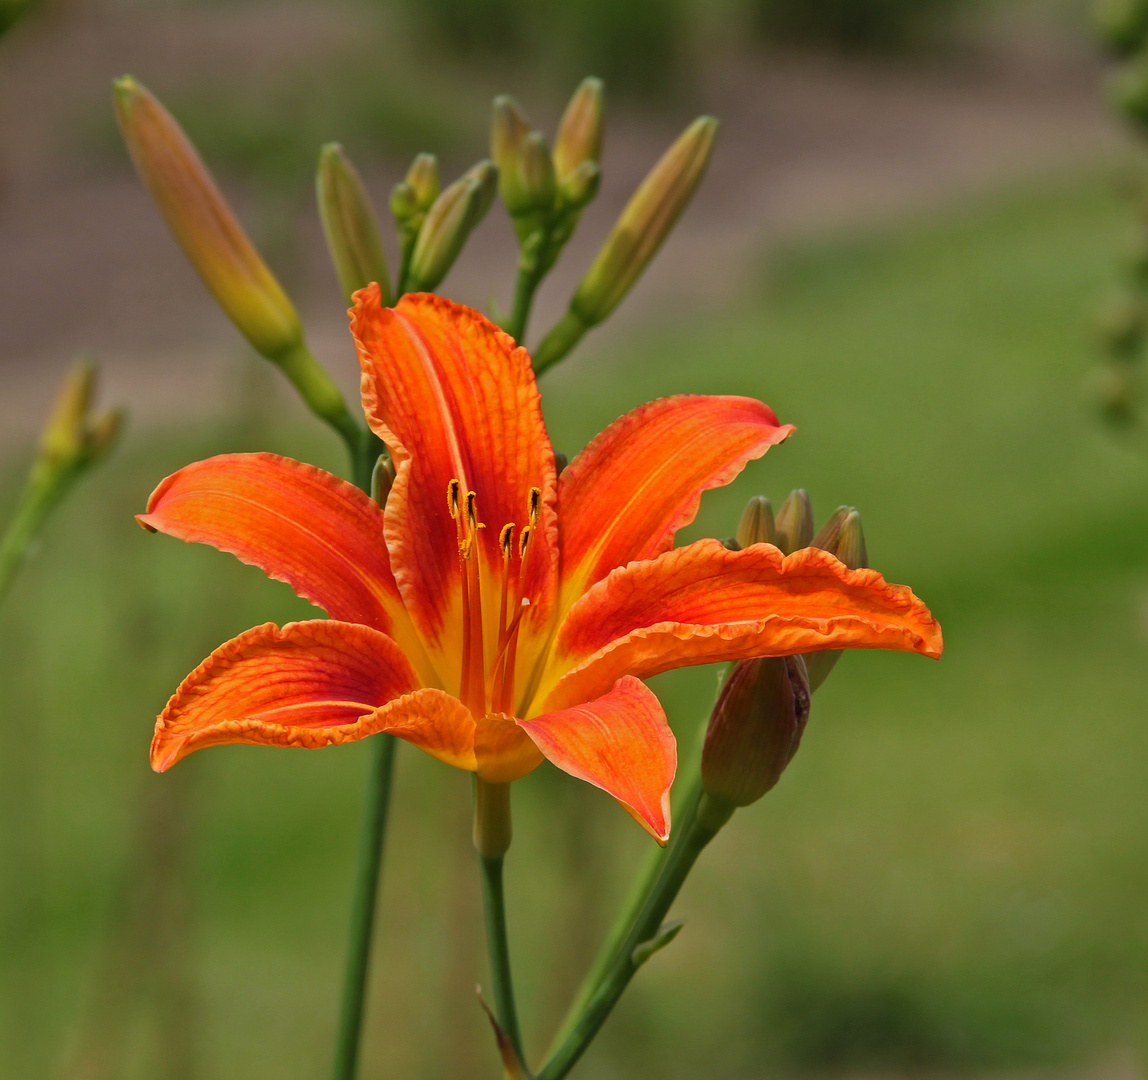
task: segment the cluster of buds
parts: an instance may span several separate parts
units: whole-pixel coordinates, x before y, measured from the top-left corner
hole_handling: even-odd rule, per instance
[[[566,354],[590,328],[606,320],[637,281],[678,220],[702,180],[712,154],[717,130],[717,120],[704,115],[693,122],[666,151],[632,196],[574,294],[566,314],[545,337],[535,352],[535,369],[541,371]]]
[[[797,750],[808,719],[812,693],[823,683],[841,655],[838,649],[802,655],[753,659],[737,662],[726,679],[710,719],[704,742],[701,769],[703,789],[710,798],[726,806],[743,807],[757,801],[775,786]],[[725,543],[736,550],[756,544],[771,544],[787,554],[809,546],[829,551],[851,570],[867,566],[867,553],[859,512],[852,507],[840,506],[816,533],[811,501],[805,489],[793,490],[775,514],[769,499],[758,495],[748,501],[735,537]]]
[[[1136,421],[1143,397],[1142,359],[1148,324],[1148,192],[1141,191],[1136,246],[1126,259],[1121,284],[1104,303],[1097,316],[1097,329],[1106,357],[1096,377],[1096,391],[1104,419],[1121,427]],[[1142,136],[1148,136],[1148,0],[1105,0],[1098,7],[1098,22],[1103,41],[1117,62],[1109,86],[1109,96],[1115,109]]]
[[[600,79],[588,78],[581,83],[570,100],[557,130],[552,151],[543,132],[532,129],[524,112],[510,96],[502,95],[494,99],[491,134],[491,154],[499,170],[498,191],[514,226],[520,244],[519,271],[524,276],[539,278],[551,268],[574,229],[584,207],[597,195],[601,177],[600,159],[603,125],[603,88]]]
[[[441,283],[458,257],[470,234],[483,218],[493,202],[497,179],[497,169],[491,161],[485,159],[475,164],[458,179],[441,191],[437,162],[433,154],[416,155],[405,179],[392,190],[391,208],[396,224],[402,256],[398,291],[432,291]]]
[[[339,144],[327,144],[320,152],[316,181],[320,217],[341,290],[349,302],[355,291],[377,282],[385,305],[395,304],[404,293],[435,291],[499,192],[519,238],[519,263],[513,310],[495,319],[517,340],[524,338],[534,292],[569,239],[585,207],[598,193],[603,126],[603,89],[600,80],[588,77],[576,89],[558,127],[552,149],[509,96],[494,99],[490,158],[480,161],[443,188],[436,157],[419,153],[389,197],[401,261],[392,276],[377,216],[362,179]],[[170,113],[137,81],[128,76],[115,81],[115,109],[134,166],[184,251],[215,299],[255,350],[283,370],[312,412],[337,430],[349,447],[357,482],[366,488],[381,445],[349,411],[337,386],[308,349],[298,311],[236,218],[195,148]],[[714,144],[716,121],[705,116],[693,122],[657,163],[630,200],[572,298],[568,312],[543,339],[534,356],[536,375],[565,356],[586,332],[612,313],[644,270],[687,205],[705,172]]]

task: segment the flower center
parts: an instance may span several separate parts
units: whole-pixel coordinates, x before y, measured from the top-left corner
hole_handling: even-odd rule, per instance
[[[486,664],[483,629],[482,594],[483,560],[477,556],[479,531],[487,526],[479,520],[476,493],[469,490],[463,499],[461,480],[453,479],[448,484],[447,499],[450,516],[455,520],[462,581],[462,654],[460,680],[460,699],[476,718],[491,713],[513,714],[516,656],[521,621],[531,602],[524,592],[527,569],[540,514],[541,488],[530,488],[526,522],[515,543],[516,522],[506,523],[499,531],[498,543],[500,560],[499,611],[495,650],[491,664]]]

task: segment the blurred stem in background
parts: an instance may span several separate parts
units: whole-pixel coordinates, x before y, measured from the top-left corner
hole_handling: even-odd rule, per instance
[[[80,477],[114,448],[122,423],[122,415],[115,411],[91,414],[98,370],[94,363],[83,360],[74,365],[60,387],[57,398],[40,437],[38,450],[11,518],[0,540],[0,603],[4,599],[34,545],[49,514],[62,501]],[[12,776],[4,776],[7,845],[6,864],[16,891],[3,899],[1,924],[11,933],[11,940],[2,943],[18,986],[13,986],[12,1000],[31,1012],[45,1004],[40,994],[41,924],[44,901],[44,865],[37,786],[40,739],[38,717],[24,715],[16,730],[5,733],[6,759],[20,761]],[[40,1017],[14,1015],[15,1022],[37,1024]]]
[[[91,410],[98,369],[89,361],[79,361],[62,383],[54,408],[42,433],[36,458],[28,474],[24,488],[0,544],[0,602],[4,598],[46,518],[84,472],[108,454],[118,438],[123,418],[119,411],[108,411],[93,417]]]

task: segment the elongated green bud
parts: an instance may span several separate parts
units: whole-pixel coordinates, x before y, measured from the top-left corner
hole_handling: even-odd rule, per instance
[[[473,221],[472,228],[482,220],[490,208],[497,192],[498,182],[498,169],[490,159],[482,159],[464,173],[464,177],[473,181],[479,185],[479,194],[472,207]]]
[[[433,153],[419,153],[413,161],[406,176],[405,182],[413,192],[417,209],[423,211],[429,210],[441,192],[441,186],[437,158]]]
[[[319,211],[329,251],[345,296],[349,303],[354,292],[374,282],[380,285],[383,307],[392,303],[388,270],[377,218],[361,179],[338,143],[329,143],[321,149],[316,183]]]
[[[711,156],[718,122],[710,117],[702,117],[693,122],[656,164],[626,206],[571,301],[571,310],[585,326],[598,325],[614,310],[642,273],[688,204],[703,176]]]
[[[752,659],[738,662],[728,677],[712,713],[703,747],[701,770],[703,788],[711,798],[736,808],[751,805],[774,787],[797,750],[809,716],[810,692],[804,663],[799,656]]]
[[[499,95],[493,101],[491,139],[491,156],[499,172],[499,193],[508,212],[514,216],[529,210],[532,204],[524,187],[520,166],[522,143],[530,132],[530,127],[525,115],[514,99],[506,95]]]
[[[557,129],[553,154],[553,164],[559,183],[564,185],[574,172],[587,163],[597,164],[600,160],[603,130],[603,85],[600,79],[589,77],[582,81],[571,98]]]
[[[533,131],[524,136],[520,146],[519,161],[520,180],[523,198],[529,210],[548,211],[553,208],[557,189],[554,166],[545,136],[541,132]]]
[[[492,163],[484,162],[447,187],[439,196],[427,214],[414,246],[408,273],[408,282],[410,291],[432,291],[444,278],[455,261],[472,229],[476,226],[489,207],[493,195],[495,172]]]
[[[757,543],[776,543],[776,530],[772,506],[769,499],[763,496],[754,496],[749,500],[741,518],[736,534],[736,540],[739,547],[744,548]]]
[[[559,192],[561,207],[565,210],[580,210],[595,198],[599,189],[601,178],[601,169],[597,162],[587,160],[561,181]]]
[[[796,489],[790,493],[777,513],[776,522],[776,544],[787,555],[795,551],[809,546],[814,536],[814,521],[811,503],[807,492],[803,489]]]
[[[404,180],[397,183],[392,190],[389,203],[392,214],[398,224],[402,226],[409,222],[419,214],[418,198],[410,184]]]
[[[869,564],[866,544],[859,512],[850,506],[839,507],[814,538],[810,546],[820,548],[833,554],[850,569],[866,568]],[[826,679],[842,655],[843,650],[826,650],[804,655],[811,691],[815,691]]]
[[[114,81],[114,104],[120,127],[135,167],[179,243],[217,301],[254,348],[268,359],[276,360],[302,343],[302,329],[296,310],[244,232],[195,149],[175,120],[150,92],[129,75]]]
[[[91,410],[98,377],[98,368],[91,360],[83,359],[75,363],[61,384],[51,412],[40,435],[37,466],[46,473],[57,475],[81,468],[106,455],[113,447],[122,428],[124,416],[121,410],[109,410],[93,416]]]

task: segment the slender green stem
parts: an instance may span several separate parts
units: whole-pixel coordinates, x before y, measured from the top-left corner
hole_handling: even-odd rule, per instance
[[[561,1024],[551,1042],[547,1056],[553,1055],[573,1032],[602,982],[618,961],[625,943],[660,875],[671,848],[655,846],[650,853],[623,906],[610,928],[592,963],[569,1006]],[[683,802],[685,820],[689,820],[696,809],[696,801],[700,793],[700,779],[687,794]]]
[[[303,342],[299,341],[295,346],[283,353],[270,358],[285,374],[313,414],[333,428],[345,441],[353,459],[362,439],[363,426],[351,416],[341,392],[329,375]]]
[[[334,1080],[356,1080],[370,959],[393,777],[394,760],[397,744],[394,736],[381,733],[370,738],[372,754],[365,797],[352,905],[343,991],[332,1076]],[[354,484],[371,494],[373,470],[379,455],[385,448],[381,440],[365,426],[353,421],[353,429],[336,425],[348,446]]]
[[[512,839],[510,784],[487,782],[476,774],[474,778],[474,843],[481,862],[485,924],[496,1019],[508,1039],[520,1064],[524,1059],[513,986],[506,918],[503,878],[503,861]]]
[[[572,311],[567,311],[563,316],[546,335],[533,354],[533,365],[536,376],[540,376],[543,372],[564,358],[582,338],[590,327]]]
[[[539,271],[537,265],[529,266],[520,265],[517,276],[512,312],[503,329],[521,345],[526,332],[534,297],[543,276]]]
[[[637,969],[633,955],[635,948],[655,936],[687,876],[698,856],[729,818],[734,808],[727,804],[720,804],[703,793],[686,807],[686,820],[679,824],[679,831],[667,854],[655,883],[630,929],[569,1033],[537,1075],[537,1080],[562,1080],[578,1060],[615,1006]]]
[[[356,485],[369,494],[371,493],[373,471],[379,456],[385,449],[384,443],[371,431],[364,427],[359,430],[359,443],[351,449],[353,478]]]
[[[394,735],[378,734],[370,738],[371,764],[364,804],[364,813],[352,910],[346,969],[332,1080],[354,1080],[357,1074],[365,999],[386,826],[393,779],[393,767],[396,744]]]
[[[504,855],[492,857],[480,857],[482,876],[486,932],[496,1018],[510,1040],[520,1062],[525,1062],[513,986],[507,929],[503,877]]]
[[[572,1032],[607,973],[617,961],[627,937],[651,894],[669,854],[670,847],[655,847],[651,852],[577,991],[550,1045],[548,1056],[553,1054]],[[678,775],[688,777],[674,793],[675,836],[696,814],[698,801],[701,795],[701,753],[707,724],[703,724],[687,759],[678,770]],[[728,666],[718,681],[718,694],[728,671]]]
[[[4,597],[45,519],[66,491],[78,470],[70,469],[64,472],[50,472],[37,464],[31,471],[7,530],[0,542],[0,601]]]

